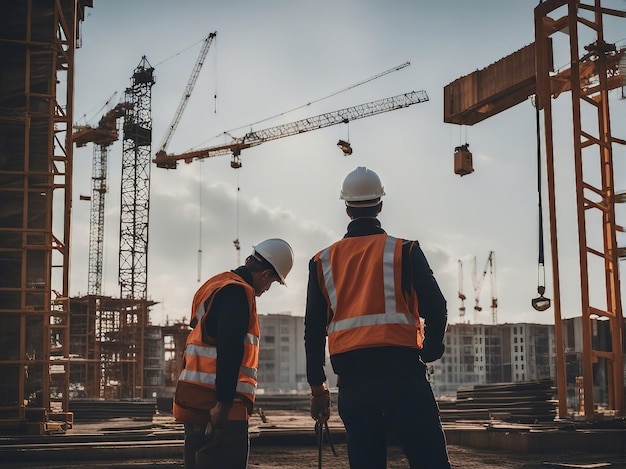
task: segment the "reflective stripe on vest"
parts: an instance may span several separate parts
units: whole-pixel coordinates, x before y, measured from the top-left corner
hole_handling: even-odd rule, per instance
[[[212,373],[208,373],[183,369],[180,375],[179,380],[198,383],[199,384],[211,386],[215,386],[216,375]],[[255,385],[238,381],[236,387],[236,391],[243,394],[254,394],[256,389]]]
[[[325,289],[333,316],[328,326],[329,347],[330,355],[359,348],[375,346],[394,345],[421,348],[421,326],[416,304],[410,304],[401,288],[402,250],[402,240],[386,235],[372,235],[367,237],[346,238],[321,251],[317,256],[320,264],[321,283]],[[370,310],[355,310],[370,307]],[[341,287],[345,291],[337,291]],[[380,237],[385,236],[384,242]]]
[[[217,349],[212,346],[202,346],[194,344],[187,344],[185,351],[185,357],[195,356],[199,356],[213,359],[217,359]],[[246,367],[242,365],[239,370],[240,373],[251,378],[255,380],[257,379],[257,368]],[[247,334],[247,336],[255,337],[256,341],[254,342],[258,343],[258,338]],[[183,370],[184,372],[189,370]]]
[[[195,314],[195,316],[199,323],[201,321],[205,313],[204,303],[200,303],[194,314]]]

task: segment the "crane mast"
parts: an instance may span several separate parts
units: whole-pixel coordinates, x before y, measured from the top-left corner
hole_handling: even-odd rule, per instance
[[[159,147],[159,151],[166,151],[172,137],[181,119],[190,97],[197,81],[200,72],[212,43],[218,32],[211,32],[204,40],[204,42],[189,79],[181,100],[166,134],[165,135]]]
[[[118,279],[120,287],[120,297],[141,300],[147,299],[149,202],[150,188],[150,163],[152,128],[151,97],[151,89],[155,82],[153,68],[144,56],[134,71],[130,85],[125,92],[125,102],[129,103],[124,114],[120,204],[119,255],[119,268]]]
[[[241,150],[256,146],[268,141],[299,134],[358,119],[410,106],[414,104],[425,102],[429,99],[427,93],[423,91],[414,91],[383,99],[327,113],[286,124],[247,133],[244,137],[235,138],[228,144],[206,148],[179,154],[167,154],[164,150],[158,151],[153,161],[160,168],[175,169],[179,160],[190,163],[195,159],[201,159],[231,154],[231,167],[236,168],[241,167],[240,155]]]

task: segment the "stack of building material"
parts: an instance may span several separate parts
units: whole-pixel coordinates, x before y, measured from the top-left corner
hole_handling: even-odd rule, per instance
[[[110,400],[88,399],[75,399],[70,401],[70,411],[74,413],[74,421],[97,421],[124,417],[138,419],[151,419],[156,413],[156,402],[153,400]]]
[[[558,404],[556,397],[556,389],[551,378],[528,382],[475,385],[471,388],[462,388],[457,391],[453,420],[473,420],[496,419],[510,422],[525,423],[545,422],[552,421],[556,417]],[[442,409],[442,414],[447,413]],[[448,412],[447,419],[451,416]]]

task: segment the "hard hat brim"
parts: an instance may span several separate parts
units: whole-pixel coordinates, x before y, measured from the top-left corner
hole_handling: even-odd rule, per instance
[[[353,200],[349,201],[345,201],[346,206],[353,207],[372,207],[376,206],[381,203],[381,198],[376,198],[378,199],[371,199],[356,201]]]

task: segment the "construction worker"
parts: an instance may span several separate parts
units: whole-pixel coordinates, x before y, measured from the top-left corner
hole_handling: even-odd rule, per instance
[[[330,396],[324,372],[326,336],[333,370],[337,375],[338,393],[338,412],[346,430],[349,462],[352,469],[386,468],[388,436],[395,439],[403,448],[411,468],[449,468],[450,464],[437,404],[427,378],[426,363],[439,359],[444,351],[443,339],[447,322],[446,302],[418,243],[388,236],[377,217],[381,211],[384,188],[378,175],[368,168],[359,167],[345,177],[340,196],[345,202],[347,214],[351,220],[343,238],[315,255],[310,261],[305,320],[305,341],[308,382],[311,388],[311,417],[324,424],[330,416]]]
[[[249,450],[248,419],[253,409],[257,380],[260,330],[256,307],[256,297],[260,297],[275,282],[283,283],[293,264],[293,250],[283,239],[271,238],[257,244],[243,266],[214,276],[205,282],[195,293],[192,305],[191,331],[187,339],[182,368],[177,384],[173,408],[175,420],[184,423],[185,434],[184,451],[184,468],[246,468]]]

